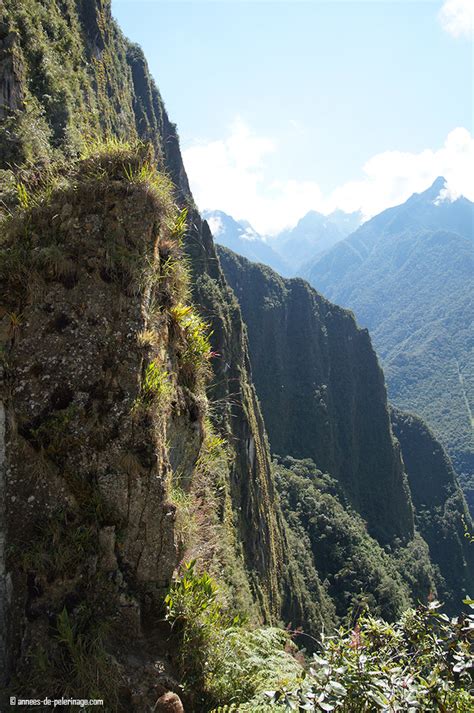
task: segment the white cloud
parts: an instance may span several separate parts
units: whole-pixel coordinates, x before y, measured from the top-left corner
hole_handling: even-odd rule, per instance
[[[217,237],[221,233],[223,228],[223,224],[221,218],[217,216],[212,216],[207,219],[210,229],[214,237]]]
[[[459,127],[449,133],[443,145],[437,149],[426,149],[418,153],[387,151],[373,156],[362,168],[361,178],[341,185],[328,195],[324,196],[317,181],[288,180],[271,174],[266,163],[269,154],[277,154],[278,144],[271,138],[256,135],[240,118],[232,124],[228,138],[192,146],[183,152],[185,165],[196,201],[200,209],[220,209],[237,219],[246,218],[259,233],[272,234],[296,222],[311,209],[326,213],[338,208],[349,212],[360,210],[367,218],[389,207],[404,202],[412,193],[424,191],[438,176],[443,175],[447,181],[446,193],[439,198],[452,200],[462,194],[474,201],[474,138],[467,129]]]
[[[277,232],[287,225],[294,223],[309,210],[322,203],[321,191],[315,182],[283,181],[270,177],[265,169],[265,158],[277,150],[276,142],[270,138],[257,135],[238,117],[232,124],[227,138],[206,143],[201,142],[183,151],[183,158],[194,196],[201,210],[219,209],[231,215],[236,219],[246,218],[257,231],[264,234]]]
[[[474,0],[445,0],[438,16],[440,23],[444,30],[456,38],[463,36],[472,37],[474,32]]]
[[[395,151],[387,151],[374,156],[363,167],[364,177],[360,180],[347,183],[335,190],[328,200],[330,207],[339,207],[347,211],[361,210],[366,217],[374,215],[387,207],[404,202],[411,194],[425,190],[440,174],[446,178],[447,186],[445,195],[452,199],[464,195],[474,201],[474,139],[467,129],[458,127],[449,133],[443,146],[437,150],[427,149],[418,153]]]

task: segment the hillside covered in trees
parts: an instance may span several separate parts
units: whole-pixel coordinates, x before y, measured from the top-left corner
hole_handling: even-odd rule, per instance
[[[474,359],[472,331],[474,204],[462,196],[453,201],[443,197],[446,181],[440,177],[423,193],[413,195],[406,203],[383,212],[366,223],[324,255],[315,257],[300,272],[321,294],[354,311],[358,323],[369,329],[384,369],[390,398],[399,408],[414,412],[427,421],[447,449],[459,476],[468,502],[472,508],[472,480],[474,469],[474,448],[472,411],[474,380]]]

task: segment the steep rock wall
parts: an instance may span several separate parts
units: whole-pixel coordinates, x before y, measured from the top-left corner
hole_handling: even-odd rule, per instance
[[[432,562],[438,566],[442,577],[439,587],[441,596],[449,609],[455,613],[459,608],[460,601],[465,597],[469,597],[474,585],[474,553],[472,545],[465,536],[466,530],[472,533],[472,523],[468,508],[448,455],[427,425],[418,417],[391,407],[391,419],[394,432],[400,443],[415,510],[417,527],[428,544]]]
[[[370,533],[384,544],[398,537],[405,541],[413,535],[413,516],[410,496],[398,447],[392,436],[383,377],[367,331],[358,329],[351,314],[327,301],[301,279],[285,280],[268,268],[253,264],[223,248],[219,248],[220,259],[227,279],[239,301],[248,330],[252,370],[273,452],[298,458],[311,458],[319,467],[338,479],[351,503],[367,522]]]
[[[13,156],[18,163],[29,157],[39,165],[46,165],[57,156],[75,156],[85,144],[85,137],[111,135],[132,140],[137,137],[153,142],[158,166],[172,177],[178,199],[189,208],[187,243],[194,273],[202,278],[200,286],[195,288],[195,297],[212,317],[214,331],[213,344],[224,365],[232,356],[235,373],[226,386],[219,385],[219,398],[224,399],[231,393],[237,417],[229,411],[221,417],[220,426],[235,452],[232,480],[235,516],[242,532],[249,533],[258,521],[262,540],[246,537],[244,551],[247,566],[261,596],[261,605],[268,615],[279,612],[283,552],[281,523],[273,505],[273,489],[263,424],[248,371],[247,345],[243,334],[239,310],[227,288],[217,260],[211,236],[203,227],[192,200],[180,154],[176,129],[169,120],[159,93],[151,79],[141,50],[126,41],[112,19],[109,0],[67,0],[61,3],[54,1],[46,9],[41,2],[7,2],[2,26],[4,33],[15,33],[15,52],[24,80],[22,88],[28,102],[19,110],[12,105],[4,125],[10,128],[3,135],[5,144],[4,161]],[[69,43],[69,53],[65,58],[61,43]],[[62,112],[52,110],[61,104]],[[218,364],[215,371],[223,371]]]
[[[170,251],[177,249],[170,236],[168,208],[147,187],[116,180],[98,181],[76,175],[69,188],[55,191],[47,204],[19,212],[9,221],[2,256],[1,333],[5,367],[1,393],[6,407],[6,537],[9,555],[7,565],[12,581],[12,599],[7,618],[9,664],[21,681],[24,675],[37,687],[38,666],[33,663],[41,649],[54,669],[56,630],[65,616],[76,626],[84,609],[89,617],[120,622],[121,645],[111,645],[119,665],[127,666],[125,640],[132,650],[144,636],[143,619],[149,611],[155,618],[183,549],[182,535],[176,529],[177,509],[170,490],[175,479],[191,482],[203,442],[206,401],[196,373],[182,362],[183,338],[166,315],[174,300],[162,270]],[[146,279],[149,272],[157,276],[155,283]],[[90,626],[80,633],[87,637]]]

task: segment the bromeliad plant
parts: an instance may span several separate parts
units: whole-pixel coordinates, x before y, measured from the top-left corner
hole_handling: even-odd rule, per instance
[[[179,303],[170,308],[170,315],[172,322],[180,331],[183,341],[183,345],[182,360],[187,370],[198,378],[205,375],[208,369],[209,361],[215,354],[212,352],[210,340],[212,334],[208,324],[197,314],[192,306]]]

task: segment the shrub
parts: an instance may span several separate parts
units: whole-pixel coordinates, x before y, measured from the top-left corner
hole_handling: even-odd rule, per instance
[[[194,703],[202,710],[232,703],[243,704],[268,685],[281,685],[294,684],[303,671],[300,664],[286,649],[291,646],[287,632],[274,628],[262,628],[248,631],[239,616],[234,616],[226,610],[222,601],[217,583],[206,572],[199,574],[196,570],[196,560],[184,565],[182,574],[172,586],[165,600],[167,611],[166,618],[179,633],[179,667],[184,680],[185,688],[195,698]]]
[[[193,560],[183,566],[182,574],[174,583],[165,599],[166,611],[166,619],[172,623],[173,628],[177,628],[180,639],[179,669],[187,686],[200,690],[206,689],[206,676],[215,662],[218,652],[220,635],[224,626],[224,618],[222,608],[217,598],[218,590],[216,582],[206,573],[198,574],[196,570],[196,561]]]
[[[321,639],[321,651],[314,656],[306,677],[298,687],[292,690],[283,688],[268,694],[272,706],[283,707],[295,710],[338,711],[342,713],[356,713],[368,711],[439,711],[447,713],[467,713],[473,709],[474,701],[472,694],[474,657],[472,647],[472,636],[474,629],[474,615],[451,619],[438,612],[439,602],[433,602],[427,606],[407,610],[395,625],[368,616],[362,617],[353,630],[341,630],[334,636]],[[474,602],[467,599],[472,608]]]
[[[210,339],[212,332],[209,331],[209,325],[195,312],[193,307],[179,303],[170,308],[170,315],[173,323],[179,327],[184,343],[184,348],[182,354],[182,361],[195,372],[196,376],[200,376],[207,371],[208,362],[212,355]]]

